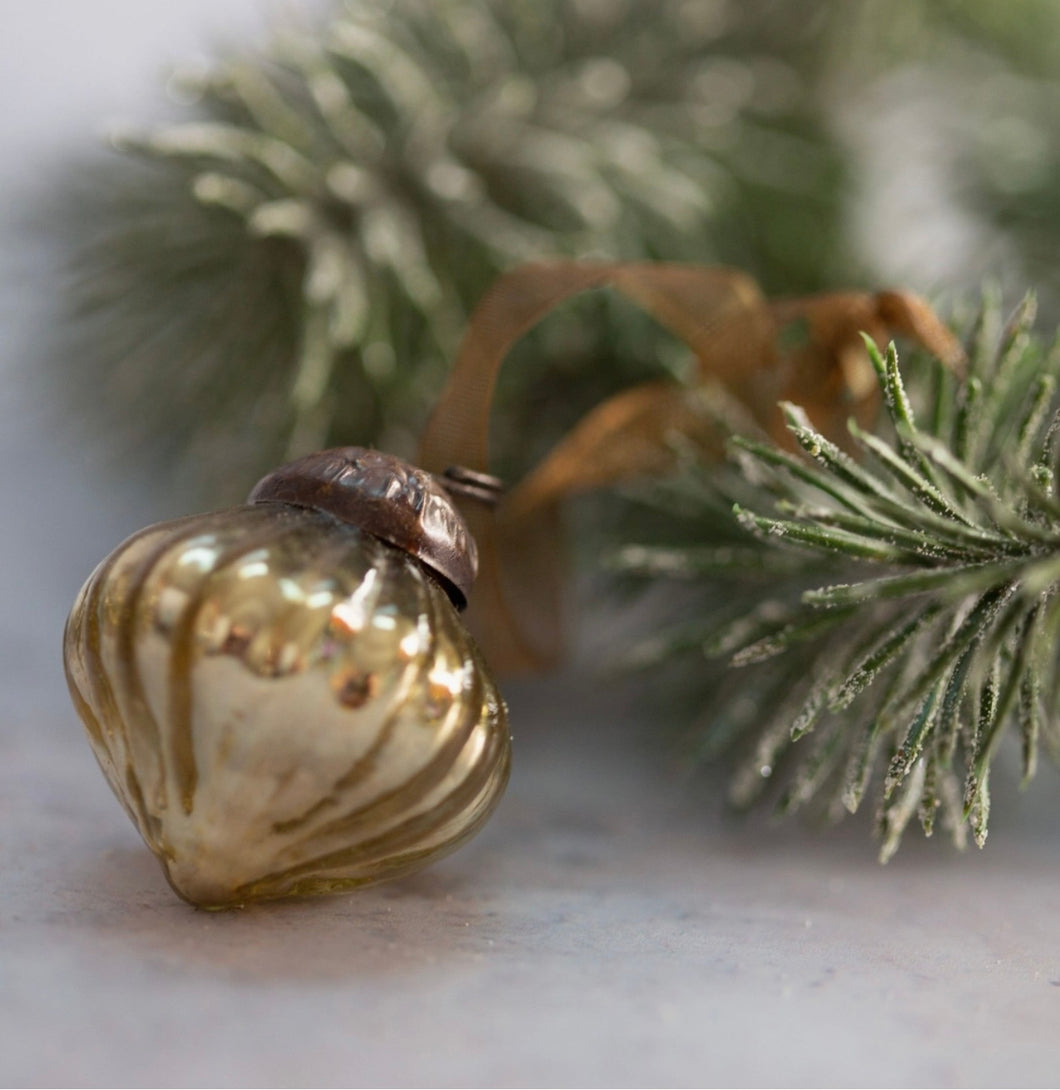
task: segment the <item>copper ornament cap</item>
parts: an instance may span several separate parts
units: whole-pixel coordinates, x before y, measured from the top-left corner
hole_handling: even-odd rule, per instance
[[[322,510],[397,547],[418,559],[442,584],[458,609],[465,608],[477,571],[478,560],[475,542],[448,493],[431,474],[382,451],[352,446],[316,452],[277,469],[259,481],[248,497],[248,504],[276,501]]]

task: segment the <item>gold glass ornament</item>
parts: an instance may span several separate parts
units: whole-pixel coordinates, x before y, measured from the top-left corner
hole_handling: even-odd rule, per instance
[[[100,565],[80,592],[66,627],[65,660],[70,689],[102,770],[178,894],[199,906],[217,908],[268,898],[335,891],[402,875],[453,849],[477,830],[499,800],[510,769],[506,710],[479,652],[457,614],[475,576],[476,548],[449,497],[432,476],[379,453],[347,448],[312,456],[266,477],[245,506],[153,526],[131,537]]]

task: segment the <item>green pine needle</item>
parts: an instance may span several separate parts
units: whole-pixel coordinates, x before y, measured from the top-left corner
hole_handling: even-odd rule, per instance
[[[960,381],[934,361],[918,368],[914,389],[906,388],[893,345],[884,356],[868,344],[883,396],[883,421],[872,434],[850,425],[861,459],[854,460],[817,432],[800,408],[784,406],[788,427],[803,456],[799,459],[761,441],[735,440],[743,480],[700,469],[680,482],[686,509],[698,510],[679,531],[686,542],[630,547],[618,559],[626,570],[682,580],[685,602],[695,592],[704,612],[681,630],[684,648],[698,630],[700,700],[709,711],[697,722],[698,751],[713,756],[721,749],[739,754],[731,797],[746,805],[779,780],[779,808],[786,813],[814,804],[832,816],[858,809],[869,790],[876,790],[881,861],[890,859],[914,816],[929,837],[940,823],[959,846],[969,833],[981,847],[988,832],[990,768],[1006,735],[1019,739],[1024,784],[1033,777],[1043,743],[1054,754],[1060,719],[1060,673],[1055,648],[1060,629],[1060,505],[1054,484],[1057,454],[1059,353],[1032,334],[1033,300],[1027,299],[993,344],[973,336],[969,373]],[[734,500],[724,534],[733,556],[759,550],[754,583],[698,562],[717,552],[719,505]],[[667,646],[665,633],[654,636],[657,661],[674,668],[691,657]],[[996,318],[987,299],[979,328],[988,328]]]

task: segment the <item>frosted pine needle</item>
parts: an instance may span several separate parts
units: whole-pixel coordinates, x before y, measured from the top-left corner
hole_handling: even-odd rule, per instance
[[[1060,509],[1055,480],[1060,414],[1057,395],[1060,354],[1032,334],[1033,300],[1027,299],[992,345],[985,332],[996,317],[989,302],[972,337],[969,374],[958,380],[935,362],[917,368],[917,383],[907,390],[893,345],[884,356],[868,345],[884,397],[884,419],[874,435],[850,426],[860,457],[850,457],[817,431],[799,407],[783,407],[801,458],[759,441],[734,440],[743,478],[697,470],[670,487],[682,492],[683,523],[669,526],[675,542],[630,547],[618,559],[630,571],[681,580],[686,607],[693,589],[703,610],[681,628],[679,645],[656,633],[655,660],[674,669],[693,664],[704,710],[696,724],[696,747],[701,754],[737,753],[732,799],[747,805],[778,780],[778,806],[787,813],[814,803],[833,816],[858,809],[868,794],[875,794],[881,860],[890,859],[914,817],[928,836],[940,825],[962,846],[967,830],[981,847],[987,836],[990,767],[1007,734],[1021,746],[1024,783],[1033,776],[1042,744],[1056,752],[1060,681],[1055,649],[1060,631]],[[743,573],[720,564],[711,574],[707,560],[717,555],[744,558]]]

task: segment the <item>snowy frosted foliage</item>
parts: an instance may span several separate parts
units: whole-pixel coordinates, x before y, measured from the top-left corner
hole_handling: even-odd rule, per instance
[[[747,805],[777,780],[784,811],[820,801],[832,817],[858,808],[871,789],[877,793],[882,860],[890,858],[914,815],[930,836],[938,818],[960,846],[969,830],[980,847],[987,836],[990,766],[1005,733],[1021,739],[1024,779],[1032,777],[1042,742],[1055,753],[1060,745],[1057,711],[1060,677],[1053,651],[1060,631],[1060,508],[1054,480],[1060,417],[1056,393],[1060,355],[1029,332],[1035,308],[1029,299],[1000,331],[995,304],[986,302],[971,338],[968,374],[955,377],[936,362],[918,368],[914,393],[906,392],[893,345],[885,356],[868,347],[884,394],[885,417],[875,435],[850,426],[860,458],[851,457],[815,430],[801,409],[784,406],[799,457],[762,442],[735,440],[734,447],[745,478],[733,484],[728,556],[742,558],[721,575],[720,550],[692,544],[627,550],[624,566],[659,577],[666,571],[704,592],[703,612],[679,631],[655,637],[652,654],[659,663],[678,658],[679,645],[736,667],[720,674],[698,658],[704,711],[697,723],[697,746],[709,756],[722,749],[741,753],[733,783],[733,801]],[[685,510],[705,534],[717,534],[719,485],[703,476],[683,483]]]

